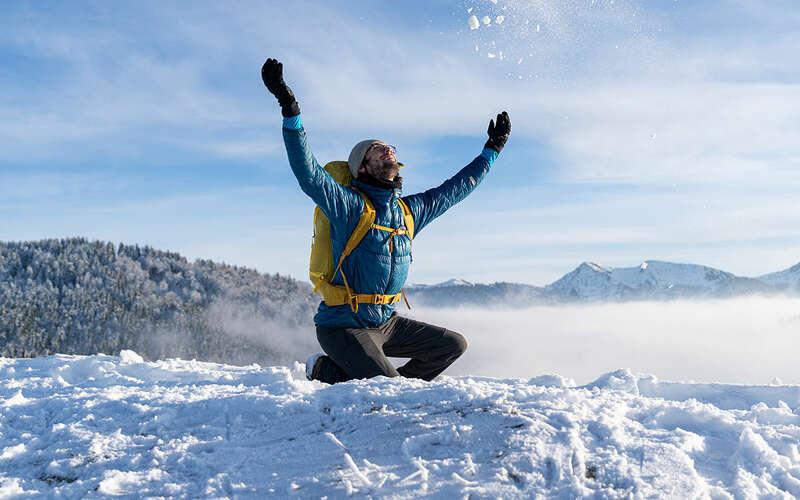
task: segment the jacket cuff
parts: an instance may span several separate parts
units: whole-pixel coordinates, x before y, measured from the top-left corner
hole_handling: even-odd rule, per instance
[[[291,130],[298,130],[302,129],[302,125],[299,113],[298,115],[283,118],[283,128]]]
[[[480,155],[484,157],[489,163],[491,165],[498,156],[499,154],[498,152],[491,148],[484,148]]]

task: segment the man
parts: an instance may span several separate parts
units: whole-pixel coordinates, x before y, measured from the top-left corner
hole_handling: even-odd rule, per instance
[[[320,208],[329,219],[333,260],[337,262],[363,211],[365,202],[356,190],[368,197],[376,212],[375,224],[385,230],[371,229],[360,243],[341,263],[341,272],[334,275],[332,284],[348,286],[355,293],[379,297],[398,296],[406,280],[411,260],[411,241],[404,231],[404,212],[400,204],[402,181],[394,148],[383,141],[371,139],[357,143],[348,157],[348,166],[353,177],[352,187],[342,186],[321,167],[309,149],[306,133],[301,124],[299,103],[284,81],[282,63],[268,58],[262,68],[262,78],[266,87],[278,100],[283,116],[283,136],[291,168],[302,189]],[[328,306],[323,300],[314,319],[318,341],[327,355],[314,355],[307,360],[306,373],[308,378],[329,383],[376,376],[401,376],[433,380],[465,351],[467,343],[459,333],[396,315],[394,303],[362,303],[353,308],[350,304]],[[414,236],[418,235],[429,223],[472,192],[481,181],[505,144],[510,133],[510,120],[505,111],[489,122],[489,138],[479,156],[439,187],[401,198],[413,216]],[[396,370],[386,356],[412,358]]]

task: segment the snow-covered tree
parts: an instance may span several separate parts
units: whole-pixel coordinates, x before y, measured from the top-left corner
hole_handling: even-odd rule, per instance
[[[191,263],[177,253],[159,251],[151,248],[71,238],[38,241],[0,243],[0,356],[29,357],[61,353],[72,354],[117,353],[123,349],[132,349],[149,358],[178,357],[234,363],[277,362],[297,359],[300,354],[287,351],[286,342],[274,342],[279,336],[300,331],[313,338],[312,316],[317,300],[312,295],[310,286],[287,277],[260,273],[254,270],[202,260]]]

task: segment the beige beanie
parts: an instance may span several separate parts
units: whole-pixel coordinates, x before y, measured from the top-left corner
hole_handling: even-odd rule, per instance
[[[366,152],[373,144],[379,143],[383,143],[385,142],[375,139],[369,139],[358,142],[352,149],[348,159],[348,165],[353,178],[357,178],[359,169],[364,159]]]

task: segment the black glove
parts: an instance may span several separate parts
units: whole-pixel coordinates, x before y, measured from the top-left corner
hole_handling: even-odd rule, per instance
[[[507,112],[504,111],[496,116],[496,125],[494,120],[491,120],[487,131],[489,138],[484,147],[493,149],[499,153],[503,148],[509,137],[511,129],[510,119]]]
[[[282,64],[274,59],[270,58],[263,64],[261,72],[263,81],[268,90],[276,97],[281,108],[283,117],[291,117],[300,114],[300,110],[299,105],[294,95],[284,81],[282,73],[283,69]]]

